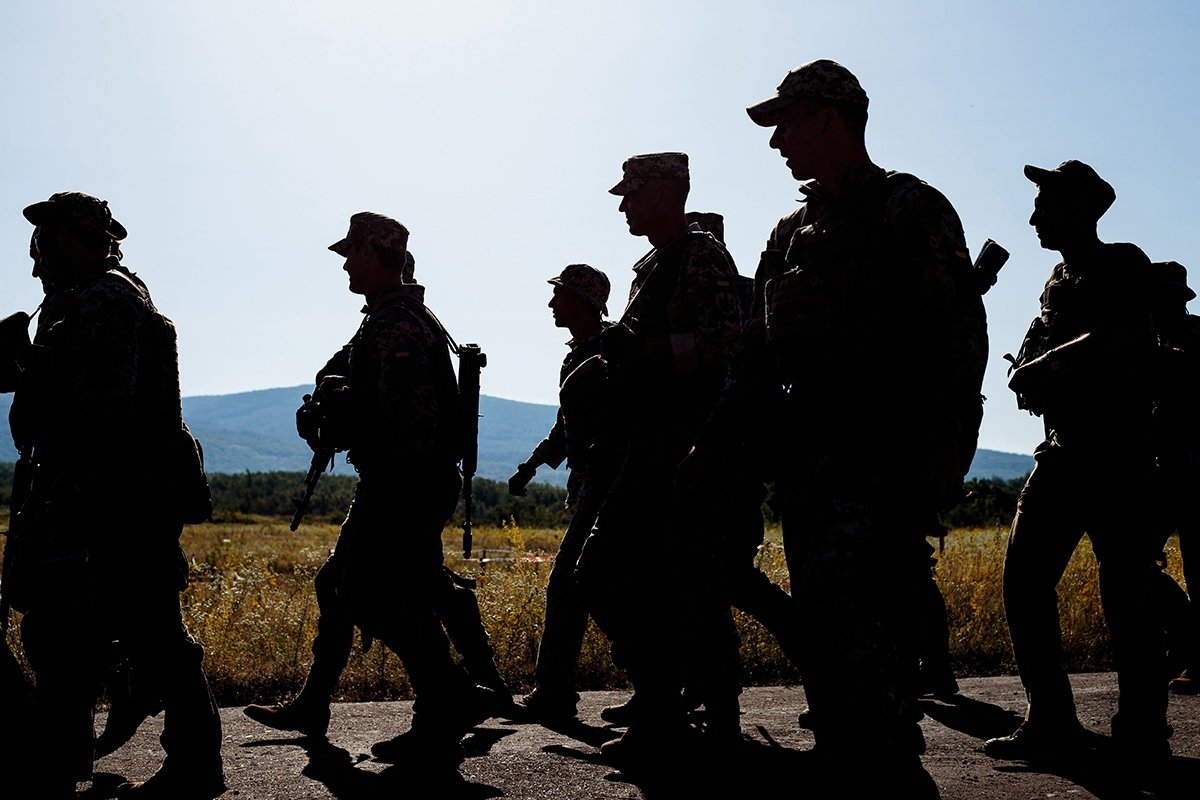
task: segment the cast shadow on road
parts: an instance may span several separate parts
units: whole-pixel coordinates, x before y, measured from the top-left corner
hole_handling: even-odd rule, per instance
[[[833,772],[810,750],[799,750],[782,747],[759,727],[762,740],[746,735],[737,743],[718,746],[699,744],[664,754],[651,764],[618,766],[611,763],[596,750],[554,745],[545,746],[542,752],[608,767],[613,770],[604,777],[608,782],[636,787],[644,800],[673,800],[680,798],[773,797],[794,790],[813,797],[853,797],[852,779],[862,777]],[[893,775],[888,784],[889,796],[934,800],[939,797],[936,786],[928,773],[921,771],[917,774]]]
[[[440,800],[486,800],[500,796],[504,793],[497,787],[467,781],[459,772],[457,763],[431,763],[428,758],[415,758],[386,766],[366,755],[355,756],[325,739],[299,737],[285,741],[301,746],[309,759],[301,774],[324,785],[331,795],[339,800],[380,800],[412,795],[418,791],[424,796],[436,797]],[[477,728],[468,734],[462,744],[464,757],[475,757],[486,754],[496,742],[514,731]]]
[[[1095,734],[1095,745],[1077,757],[1067,761],[1030,763],[1011,761],[996,761],[995,769],[1000,772],[1056,775],[1088,791],[1100,800],[1122,800],[1126,798],[1151,796],[1159,800],[1193,800],[1200,795],[1200,759],[1174,756],[1153,775],[1136,775],[1126,768],[1113,751],[1111,740],[1106,736]],[[946,726],[982,741],[1012,733],[1023,720],[1022,715],[996,705],[958,695],[947,701],[921,700],[921,706],[926,716]]]

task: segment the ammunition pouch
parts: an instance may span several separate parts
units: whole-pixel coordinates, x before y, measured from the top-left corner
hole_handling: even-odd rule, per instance
[[[170,444],[171,452],[167,455],[170,466],[169,495],[171,506],[180,522],[187,524],[199,524],[207,521],[212,517],[213,507],[211,492],[204,465],[203,447],[184,422],[172,436]]]

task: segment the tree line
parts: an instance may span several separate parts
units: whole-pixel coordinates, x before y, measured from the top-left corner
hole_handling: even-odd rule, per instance
[[[304,473],[286,471],[248,472],[208,475],[214,503],[214,519],[228,521],[246,517],[290,517],[295,509],[294,501],[303,489]],[[508,521],[529,528],[565,528],[570,515],[565,506],[565,488],[542,483],[530,484],[526,497],[512,497],[508,492],[507,483],[483,478],[473,480],[473,524],[496,527]],[[967,493],[963,502],[942,515],[942,521],[949,529],[974,527],[1008,527],[1015,513],[1017,497],[1025,478],[1005,479],[971,479],[964,485]],[[352,499],[357,476],[324,473],[320,478],[308,506],[305,518],[311,521],[341,522]],[[11,498],[13,467],[12,463],[0,463],[0,506],[7,507]],[[769,502],[763,506],[768,523],[777,523],[777,517]],[[461,526],[463,507],[461,503],[452,522]]]

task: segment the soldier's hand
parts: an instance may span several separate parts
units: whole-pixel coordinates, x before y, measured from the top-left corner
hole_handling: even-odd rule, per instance
[[[296,426],[298,435],[315,450],[319,446],[322,415],[318,404],[313,401],[311,394],[305,394],[303,398],[304,402],[296,411]]]
[[[527,463],[522,463],[517,468],[516,472],[509,478],[508,485],[510,495],[515,496],[527,496],[527,486],[536,473],[536,467],[532,466]]]

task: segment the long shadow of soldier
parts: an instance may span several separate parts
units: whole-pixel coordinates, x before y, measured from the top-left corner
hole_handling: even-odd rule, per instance
[[[613,771],[604,777],[608,782],[636,786],[646,800],[666,800],[678,797],[703,798],[724,798],[740,796],[776,796],[782,789],[800,789],[808,797],[848,797],[848,775],[833,770],[811,750],[799,750],[780,746],[763,728],[758,729],[764,741],[745,736],[738,742],[709,745],[699,743],[680,749],[665,750],[660,760],[638,765],[612,766],[599,752],[555,745],[544,747],[543,752],[612,767]],[[908,786],[902,779],[888,785],[895,795],[933,800],[939,796],[931,777],[925,773]]]
[[[1160,800],[1179,800],[1195,798],[1200,782],[1200,760],[1177,756],[1170,759],[1164,768],[1152,775],[1135,775],[1128,771],[1114,752],[1109,738],[1100,734],[1092,734],[1090,747],[1071,759],[1033,763],[997,761],[995,768],[998,772],[1056,775],[1085,789],[1101,800],[1122,800],[1126,798],[1152,796]],[[983,741],[1010,733],[1023,719],[1022,715],[999,706],[958,695],[950,701],[921,700],[921,708],[927,716],[948,727]]]
[[[301,736],[294,738],[256,741],[242,746],[295,743],[305,751],[309,761],[300,774],[324,785],[331,795],[342,800],[383,800],[411,794],[419,787],[423,796],[435,796],[444,800],[484,800],[504,794],[499,788],[467,781],[459,772],[460,758],[434,759],[418,757],[385,765],[365,754],[355,755],[323,738]],[[463,752],[466,757],[485,755],[495,742],[512,731],[476,729],[463,740]]]

